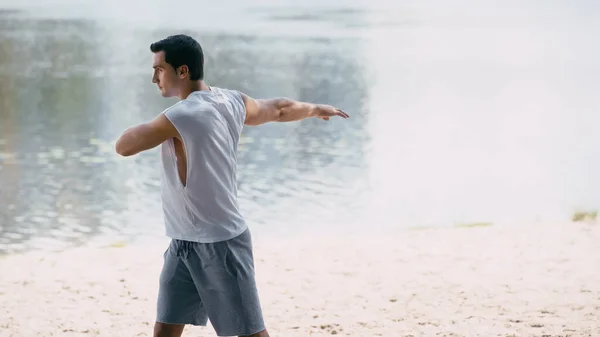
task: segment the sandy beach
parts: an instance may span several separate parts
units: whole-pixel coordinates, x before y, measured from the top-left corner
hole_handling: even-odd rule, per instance
[[[565,223],[559,224],[497,225],[486,227],[410,230],[361,236],[299,238],[275,241],[255,236],[257,276],[266,320],[272,336],[499,336],[600,336],[600,225],[592,223]],[[38,252],[0,257],[0,336],[150,336],[154,320],[157,282],[165,246],[155,245],[96,248],[80,248],[51,254]],[[183,336],[215,336],[210,327],[188,327]]]

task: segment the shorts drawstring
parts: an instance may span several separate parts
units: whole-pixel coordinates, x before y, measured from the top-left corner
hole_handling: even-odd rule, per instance
[[[176,255],[179,257],[187,258],[188,253],[193,249],[193,245],[192,247],[193,242],[180,240],[176,240],[175,242],[177,250],[176,251]]]

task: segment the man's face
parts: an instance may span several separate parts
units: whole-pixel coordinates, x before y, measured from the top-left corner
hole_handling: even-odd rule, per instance
[[[157,84],[160,90],[163,97],[172,97],[178,95],[179,89],[180,79],[175,70],[170,64],[166,63],[165,58],[164,51],[161,51],[154,54],[153,65],[154,71],[152,79],[152,82]]]

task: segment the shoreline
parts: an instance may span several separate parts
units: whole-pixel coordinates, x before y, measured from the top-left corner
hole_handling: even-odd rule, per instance
[[[256,273],[266,324],[272,336],[437,336],[600,336],[600,223],[563,223],[461,228],[438,228],[375,233],[371,235],[321,236],[272,240],[254,234]],[[154,321],[157,284],[165,245],[141,244],[118,247],[74,248],[61,252],[28,252],[0,257],[0,331],[0,336],[145,336],[150,334]],[[187,327],[183,336],[215,336],[210,327]]]

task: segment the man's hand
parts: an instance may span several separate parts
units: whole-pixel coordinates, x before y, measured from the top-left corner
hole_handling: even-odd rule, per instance
[[[315,115],[313,116],[324,120],[328,120],[332,117],[338,116],[344,118],[349,118],[349,115],[347,114],[343,111],[333,106],[329,105],[317,105],[315,110],[314,111]]]

